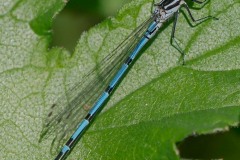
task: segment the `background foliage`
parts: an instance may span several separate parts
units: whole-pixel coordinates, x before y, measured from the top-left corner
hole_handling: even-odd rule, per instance
[[[219,17],[220,21],[209,21],[195,28],[189,27],[182,15],[179,21],[177,36],[187,53],[187,62],[185,66],[179,65],[179,53],[169,45],[169,40],[172,23],[168,24],[144,50],[142,55],[131,69],[106,106],[103,114],[99,115],[68,158],[71,159],[81,158],[88,159],[139,159],[146,157],[150,159],[178,159],[175,143],[181,141],[189,135],[216,133],[218,131],[227,131],[229,126],[236,126],[239,122],[239,91],[240,87],[239,83],[240,77],[239,69],[240,65],[239,43],[240,39],[239,26],[239,0],[218,0],[210,2],[203,10],[194,10],[194,15],[198,17],[210,14]],[[0,7],[0,85],[1,113],[0,143],[2,148],[0,152],[0,159],[51,159],[55,157],[49,153],[51,146],[51,138],[41,143],[37,142],[42,128],[42,123],[49,107],[59,95],[76,82],[94,66],[107,54],[114,48],[135,28],[150,15],[151,1],[145,0],[136,0],[124,6],[117,14],[115,18],[109,18],[100,24],[83,33],[73,52],[72,46],[65,47],[69,50],[57,47],[47,49],[52,41],[52,17],[62,10],[65,5],[64,1],[51,0],[46,2],[27,0],[22,1],[0,0]],[[86,5],[92,10],[100,14],[101,9],[97,9],[96,5]],[[106,13],[101,13],[99,19],[103,18]],[[232,153],[227,159],[234,159]],[[222,158],[221,154],[212,158]]]

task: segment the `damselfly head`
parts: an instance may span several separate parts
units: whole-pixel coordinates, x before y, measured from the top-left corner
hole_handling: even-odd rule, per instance
[[[179,11],[180,6],[186,3],[184,0],[163,0],[160,2],[155,4],[156,9],[155,7],[154,15],[157,16],[157,20],[161,22],[164,22],[172,17],[175,13]]]

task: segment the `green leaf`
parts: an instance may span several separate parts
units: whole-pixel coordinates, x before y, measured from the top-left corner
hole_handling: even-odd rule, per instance
[[[202,17],[210,14],[219,17],[218,21],[210,20],[194,28],[190,27],[182,14],[179,19],[176,36],[187,53],[186,60],[186,65],[182,66],[179,62],[180,54],[169,43],[172,24],[168,24],[145,49],[112,96],[102,113],[97,117],[71,153],[68,159],[178,159],[177,150],[175,144],[191,134],[203,134],[212,133],[218,130],[225,130],[230,126],[235,126],[239,123],[240,113],[240,45],[240,20],[240,0],[216,0],[211,2],[202,9],[193,11],[194,17]],[[52,103],[72,85],[77,82],[106,55],[118,45],[127,35],[150,15],[151,5],[151,0],[136,0],[122,8],[116,17],[108,19],[82,35],[73,54],[68,53],[65,49],[56,48],[49,50],[51,18],[60,11],[64,5],[63,1],[50,0],[45,2],[28,0],[20,1],[2,0],[0,8],[0,85],[1,115],[0,142],[1,146],[0,159],[53,159],[55,155],[50,154],[52,137],[40,143],[38,141],[47,112]]]

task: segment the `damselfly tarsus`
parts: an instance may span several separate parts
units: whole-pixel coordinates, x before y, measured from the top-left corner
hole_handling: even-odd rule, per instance
[[[155,9],[150,18],[143,23],[122,42],[111,54],[104,58],[100,65],[96,67],[80,82],[71,89],[66,92],[67,98],[60,98],[57,102],[52,105],[50,113],[48,115],[47,121],[40,137],[47,137],[48,133],[53,132],[57,132],[57,137],[54,142],[58,142],[75,130],[75,131],[56,157],[56,160],[64,159],[68,153],[72,150],[76,142],[82,135],[98,112],[104,105],[104,104],[111,94],[114,88],[119,82],[127,70],[129,66],[145,45],[158,31],[166,22],[172,18],[174,18],[174,22],[171,37],[171,44],[184,56],[184,52],[178,43],[175,39],[175,33],[179,12],[181,8],[185,8],[190,17],[191,20],[199,24],[210,18],[216,18],[209,16],[195,20],[185,0],[162,0],[161,2],[154,4]],[[62,108],[61,112],[55,113],[54,112],[55,107]],[[91,109],[84,119],[82,116],[90,107]],[[201,4],[207,1],[191,0],[194,2]],[[78,122],[83,119],[80,124]]]

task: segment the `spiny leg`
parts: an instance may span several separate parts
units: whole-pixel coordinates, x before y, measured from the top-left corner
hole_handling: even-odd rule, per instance
[[[206,6],[210,1],[211,0],[198,1],[200,0],[190,0],[194,3],[200,4],[204,4],[199,7],[194,7],[190,5],[189,8],[190,8],[194,10],[200,10]]]
[[[178,10],[174,15],[174,21],[172,29],[171,38],[170,42],[173,47],[178,50],[181,54],[182,59],[182,63],[184,66],[185,62],[185,53],[178,43],[176,38],[175,37],[176,26],[177,24],[179,12]]]
[[[190,26],[194,27],[210,19],[218,20],[218,18],[211,16],[207,16],[202,18],[196,19],[194,18],[187,4],[185,3],[183,3],[182,6],[183,7],[186,9],[190,17],[193,22],[198,23],[196,25],[192,25],[190,22]]]
[[[182,62],[184,66],[185,62],[185,53],[183,49],[182,49],[177,41],[177,38],[176,40],[175,36],[176,27],[178,19],[179,12],[180,14],[179,9],[174,15],[175,19],[174,20],[171,36],[171,45],[175,48],[181,53],[182,57]],[[197,25],[198,25],[202,23],[203,22],[204,22],[209,19],[213,19],[218,20],[217,18],[212,16],[208,16],[198,19],[195,20],[195,19],[192,14],[187,4],[185,3],[180,6],[186,8],[187,11],[190,16],[190,17],[192,21],[197,23]],[[192,0],[195,2],[200,3],[204,3],[206,0],[203,2],[196,0]],[[194,27],[196,26],[196,25],[194,26],[190,23],[190,26]]]
[[[152,0],[151,7],[151,13],[155,12],[154,11],[155,5],[155,0]]]
[[[205,3],[206,1],[210,1],[208,0],[201,1],[199,0],[192,0],[192,1],[197,3],[200,4]]]

